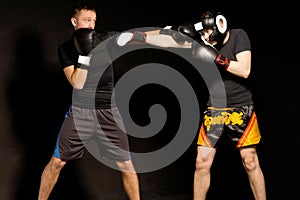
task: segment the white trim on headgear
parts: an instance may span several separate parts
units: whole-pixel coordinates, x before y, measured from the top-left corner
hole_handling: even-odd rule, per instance
[[[222,15],[217,15],[216,18],[216,24],[218,29],[220,33],[225,33],[227,29],[227,22],[226,18]],[[223,29],[220,24],[220,23],[221,19],[223,22]]]
[[[199,23],[194,24],[195,30],[198,31],[202,30],[203,29],[202,22],[197,22]]]

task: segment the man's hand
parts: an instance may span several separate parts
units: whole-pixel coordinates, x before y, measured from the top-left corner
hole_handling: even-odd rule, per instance
[[[73,34],[74,36],[74,44],[76,48],[76,49],[80,55],[79,54],[78,62],[79,64],[83,64],[89,66],[90,64],[90,56],[88,56],[89,54],[95,46],[96,34],[96,33],[93,29],[85,28],[82,28],[75,30]]]
[[[218,66],[223,68],[226,70],[228,69],[231,60],[226,57],[221,55],[215,48],[209,45],[207,45],[202,41],[198,42],[200,43],[194,42],[193,45],[193,54],[194,58],[203,60],[204,61],[212,64],[214,63]]]

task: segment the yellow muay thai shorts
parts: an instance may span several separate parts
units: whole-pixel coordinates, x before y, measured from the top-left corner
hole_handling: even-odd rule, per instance
[[[258,144],[261,139],[261,135],[259,129],[256,115],[253,109],[254,105],[248,105],[240,107],[232,108],[219,108],[209,107],[205,110],[204,115],[203,121],[200,128],[199,133],[197,144],[203,146],[212,147],[216,147],[219,141],[222,137],[226,137],[230,139],[234,143],[237,148]]]

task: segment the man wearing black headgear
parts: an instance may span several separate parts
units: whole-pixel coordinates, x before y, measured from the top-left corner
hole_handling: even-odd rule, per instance
[[[135,40],[163,47],[192,48],[192,53],[195,59],[201,60],[211,64],[211,67],[216,67],[221,75],[225,90],[226,96],[226,100],[211,102],[218,98],[221,94],[215,91],[210,91],[210,97],[204,115],[203,121],[199,132],[195,174],[194,175],[194,200],[204,200],[210,185],[210,170],[215,156],[216,150],[221,143],[221,141],[228,140],[239,150],[244,167],[248,175],[251,188],[254,196],[256,200],[266,200],[265,180],[259,162],[256,147],[261,142],[261,136],[258,125],[256,114],[254,111],[254,104],[248,80],[251,70],[251,48],[250,41],[246,32],[242,29],[228,29],[226,18],[220,12],[208,11],[203,14],[200,22],[191,26],[183,25],[175,31],[167,30],[166,29],[143,33],[125,33],[120,35],[118,45],[124,45]]]
[[[227,33],[227,21],[225,17],[220,13],[218,12],[208,11],[204,13],[201,19],[202,25],[202,29],[205,30],[211,29],[212,31],[210,35],[209,36],[210,41],[215,41],[217,45],[218,44],[222,44],[224,40]]]
[[[208,106],[204,113],[204,119],[199,132],[198,143],[198,150],[196,162],[196,167],[194,179],[194,199],[205,199],[210,183],[210,169],[218,146],[224,138],[229,139],[239,150],[245,170],[246,170],[255,200],[266,200],[266,193],[264,177],[259,162],[256,147],[261,140],[261,135],[259,129],[252,96],[249,83],[247,81],[251,71],[251,48],[250,41],[246,32],[242,29],[228,29],[226,19],[221,13],[209,11],[204,13],[201,20],[202,24],[201,37],[203,41],[193,45],[193,54],[196,59],[202,59],[215,63],[219,70],[225,87],[227,106],[225,107],[212,106],[211,101],[208,102]]]

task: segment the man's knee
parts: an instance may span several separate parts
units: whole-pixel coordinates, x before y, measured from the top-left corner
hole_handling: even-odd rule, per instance
[[[254,158],[249,158],[251,159],[245,159],[243,160],[243,164],[247,172],[248,171],[250,172],[253,171],[257,168],[257,163],[256,163]]]
[[[59,170],[63,168],[66,163],[66,161],[62,161],[61,159],[54,157],[52,157],[49,163],[49,165],[50,169],[55,170]]]
[[[135,173],[135,172],[132,161],[130,160],[126,160],[128,161],[117,161],[116,164],[118,167],[120,171],[124,172],[128,172]]]
[[[196,170],[210,170],[214,157],[215,153],[215,149],[206,147],[198,147],[198,153],[196,159],[196,167],[195,165]]]

